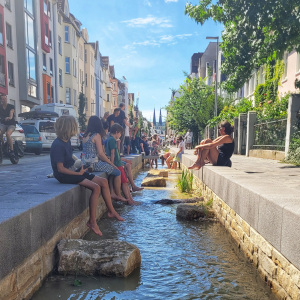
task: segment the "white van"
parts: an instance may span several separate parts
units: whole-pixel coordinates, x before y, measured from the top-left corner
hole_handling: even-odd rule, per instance
[[[31,107],[31,111],[47,111],[54,112],[58,114],[58,116],[69,115],[70,115],[76,118],[77,121],[77,116],[75,108],[71,105],[69,104],[51,103],[47,103],[49,104],[35,105],[32,109]]]
[[[51,103],[47,103],[49,104],[35,105],[32,109],[31,107],[31,112],[35,111],[36,112],[44,112],[49,111],[47,112],[57,113],[59,117],[60,116],[68,115],[73,116],[77,121],[77,116],[75,108],[71,105],[69,104]],[[81,145],[80,144],[79,135],[77,135],[71,138],[71,143],[72,147],[77,148]],[[79,134],[79,127],[78,129],[78,134]]]
[[[46,111],[31,111],[29,112],[21,113],[17,116],[24,118],[25,119],[19,122],[21,125],[24,124],[32,125],[36,127],[40,134],[42,139],[42,149],[50,149],[53,142],[57,136],[55,132],[55,127],[54,127],[57,117],[58,119],[58,114],[54,112]],[[71,137],[71,144],[74,148],[80,145],[78,136]]]

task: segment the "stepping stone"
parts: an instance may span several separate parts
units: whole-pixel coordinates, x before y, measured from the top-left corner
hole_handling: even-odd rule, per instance
[[[58,273],[66,275],[81,275],[90,276],[101,275],[122,277],[126,277],[132,273],[137,268],[141,266],[141,259],[140,250],[135,245],[122,241],[112,239],[96,241],[90,241],[79,239],[60,240],[58,245],[59,257],[59,262]]]

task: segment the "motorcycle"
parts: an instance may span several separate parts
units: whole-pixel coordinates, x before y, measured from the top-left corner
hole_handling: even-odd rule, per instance
[[[6,139],[6,137],[5,135],[0,138],[0,163],[1,165],[4,157],[8,157],[10,160],[12,164],[16,164],[19,162],[19,158],[24,156],[24,147],[22,141],[13,139],[13,149],[14,155],[10,155],[10,148]]]

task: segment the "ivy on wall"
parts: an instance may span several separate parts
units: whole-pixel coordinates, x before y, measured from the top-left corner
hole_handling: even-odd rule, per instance
[[[274,120],[279,119],[286,118],[287,114],[288,101],[289,95],[279,98],[278,91],[278,87],[281,80],[284,69],[284,65],[283,61],[276,61],[272,60],[267,63],[264,68],[265,74],[265,83],[257,85],[254,94],[255,105],[255,109],[257,112],[258,119],[263,120]]]

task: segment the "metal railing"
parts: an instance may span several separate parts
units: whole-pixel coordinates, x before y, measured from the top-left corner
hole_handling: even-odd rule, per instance
[[[253,149],[260,149],[275,150],[284,151],[285,147],[286,131],[287,123],[287,119],[279,119],[281,120],[267,121],[255,124],[254,126],[255,134]]]

